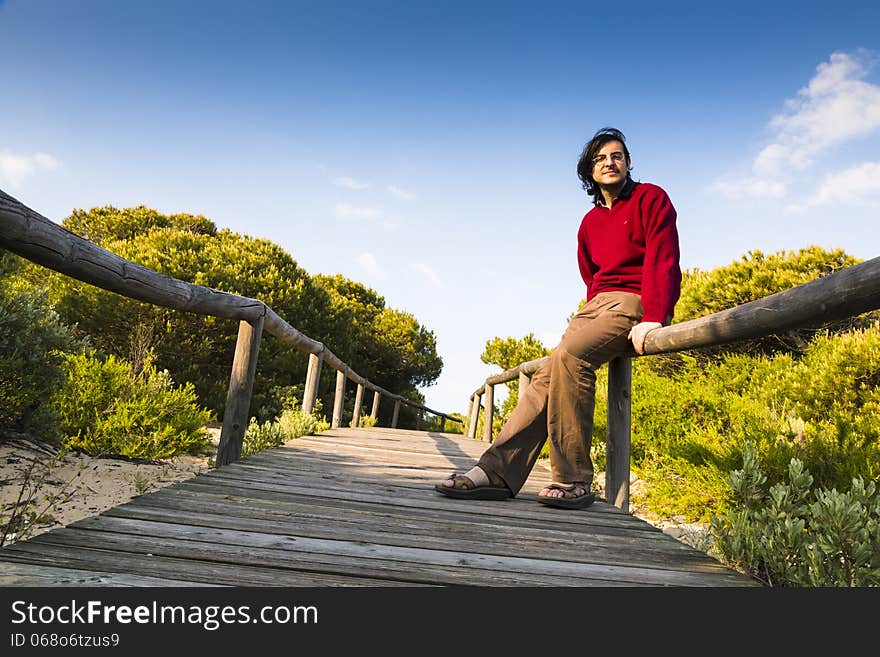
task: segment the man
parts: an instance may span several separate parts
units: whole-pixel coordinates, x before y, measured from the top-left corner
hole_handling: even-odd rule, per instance
[[[675,209],[665,191],[656,185],[632,181],[631,160],[622,132],[613,128],[603,128],[585,145],[576,170],[585,190],[593,196],[594,207],[584,216],[578,232],[577,261],[587,289],[586,303],[570,322],[560,342],[536,373],[499,435],[471,470],[462,475],[454,474],[434,487],[438,493],[461,499],[504,499],[517,495],[532,470],[544,444],[548,440],[553,483],[539,492],[540,503],[561,508],[584,508],[595,500],[591,488],[594,471],[590,457],[597,367],[616,357],[643,353],[646,334],[670,322],[680,293],[681,274]]]

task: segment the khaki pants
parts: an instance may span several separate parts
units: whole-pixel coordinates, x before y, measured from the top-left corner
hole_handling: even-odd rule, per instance
[[[495,440],[478,462],[480,468],[503,479],[514,495],[522,488],[538,457],[544,444],[548,440],[553,482],[577,482],[591,484],[593,476],[593,466],[590,456],[595,400],[596,369],[615,357],[636,355],[627,334],[641,319],[643,313],[639,295],[626,292],[608,292],[599,294],[588,302],[571,320],[558,346],[552,351],[548,360],[535,373],[525,393],[521,390],[517,406]]]

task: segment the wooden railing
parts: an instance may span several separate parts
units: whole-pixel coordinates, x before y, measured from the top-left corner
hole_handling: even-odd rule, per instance
[[[173,309],[240,321],[216,462],[220,466],[239,459],[249,418],[249,409],[261,336],[264,330],[292,347],[310,354],[302,406],[306,413],[313,411],[322,367],[325,363],[337,371],[335,396],[331,425],[335,429],[341,425],[346,381],[350,380],[358,384],[351,426],[358,426],[365,390],[373,391],[371,417],[377,418],[380,396],[395,401],[391,425],[396,428],[401,403],[440,417],[440,431],[445,430],[446,419],[461,423],[458,418],[434,410],[388,391],[359,375],[323,344],[303,334],[280,317],[262,301],[224,292],[172,278],[122,258],[81,237],[70,232],[34,211],[0,190],[0,246],[31,261],[77,279],[130,298]]]
[[[790,289],[726,310],[652,331],[645,337],[645,355],[654,355],[715,346],[775,334],[854,316],[880,308],[880,256]],[[606,499],[625,511],[629,509],[632,371],[630,357],[615,358],[609,363],[606,450]],[[529,383],[530,377],[549,357],[523,363],[502,373],[491,376],[471,394],[468,413],[468,435],[475,439],[483,396],[483,439],[491,442],[494,405],[494,386],[518,379],[520,395]]]

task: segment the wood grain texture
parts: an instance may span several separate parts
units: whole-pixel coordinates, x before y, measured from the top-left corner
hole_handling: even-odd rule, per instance
[[[240,458],[250,415],[249,411],[263,326],[263,316],[253,321],[242,320],[240,323],[224,414],[223,422],[216,460],[218,465],[224,465]]]
[[[629,509],[630,464],[631,452],[631,416],[632,362],[631,358],[621,357],[612,360],[609,364],[608,376],[606,462],[606,498],[620,509]]]
[[[436,493],[432,486],[452,471],[473,466],[487,444],[460,435],[373,427],[368,429],[339,428],[296,440],[285,447],[264,451],[146,495],[70,525],[0,549],[0,582],[5,586],[45,585],[152,586],[168,585],[283,586],[669,586],[755,586],[755,582],[600,499],[587,510],[572,512],[545,507],[535,502],[538,489],[549,481],[549,465],[539,461],[518,497],[500,502],[455,500]]]

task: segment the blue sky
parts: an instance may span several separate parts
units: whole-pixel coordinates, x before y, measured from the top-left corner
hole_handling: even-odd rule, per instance
[[[445,370],[436,384],[423,390],[429,407],[464,412],[468,396],[494,368],[479,361],[486,339],[534,333],[552,348],[584,293],[575,258],[577,228],[590,203],[574,174],[578,154],[595,129],[609,125],[623,129],[633,156],[635,178],[664,186],[677,208],[683,267],[709,269],[732,262],[751,250],[792,250],[806,246],[841,247],[864,260],[880,256],[880,3],[866,2],[609,3],[565,2],[249,2],[0,0],[0,188],[59,223],[75,207],[148,205],[165,212],[203,213],[222,227],[269,239],[283,246],[309,273],[343,273],[376,289],[392,307],[411,312],[436,335]]]

